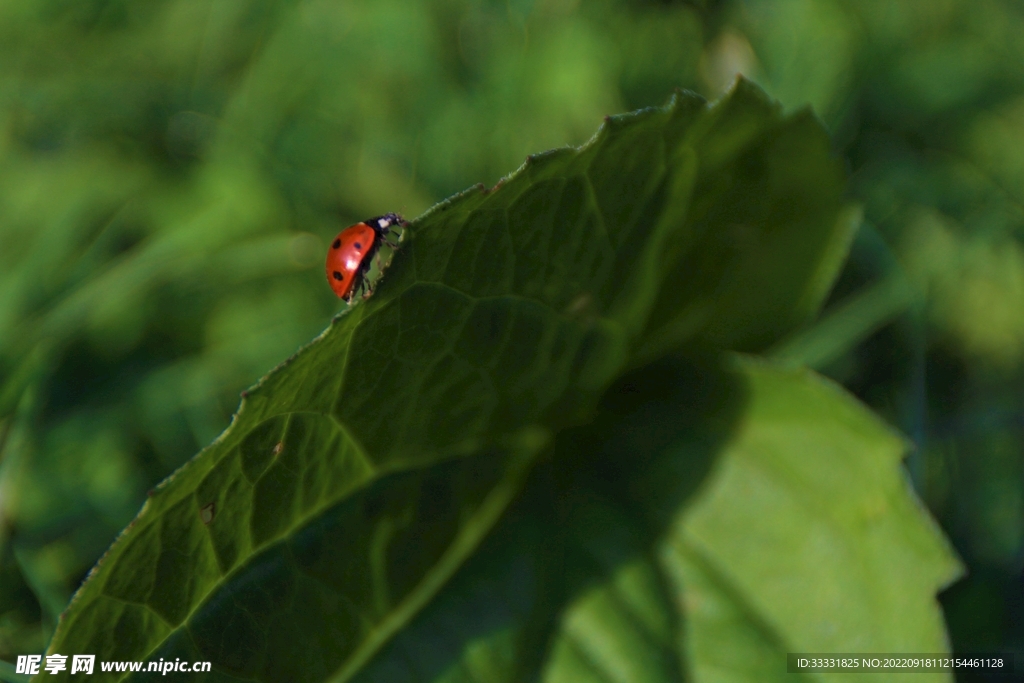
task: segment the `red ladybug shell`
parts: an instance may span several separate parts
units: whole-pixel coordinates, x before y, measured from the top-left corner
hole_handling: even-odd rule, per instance
[[[363,285],[363,278],[368,270],[372,259],[392,226],[406,224],[397,214],[387,214],[382,216],[357,223],[341,231],[332,243],[326,259],[326,273],[329,284],[338,297],[350,302],[352,297]],[[393,248],[397,248],[397,244],[389,243]]]
[[[338,297],[349,299],[361,274],[360,268],[365,260],[376,250],[378,234],[371,226],[361,222],[348,227],[339,234],[332,244],[327,256],[326,271],[329,283]]]

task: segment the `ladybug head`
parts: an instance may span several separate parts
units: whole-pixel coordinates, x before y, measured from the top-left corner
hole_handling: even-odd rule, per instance
[[[408,224],[402,217],[395,213],[390,213],[372,218],[365,221],[368,224],[372,226],[375,230],[384,234],[388,233],[391,227],[396,226],[404,226]]]

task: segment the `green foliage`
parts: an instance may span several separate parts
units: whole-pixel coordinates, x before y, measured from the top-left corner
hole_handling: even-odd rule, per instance
[[[339,306],[321,279],[326,241],[354,220],[396,209],[409,217],[474,182],[493,183],[532,152],[587,140],[601,116],[661,103],[679,85],[715,98],[743,72],[791,110],[811,103],[831,133],[835,151],[853,173],[848,198],[863,205],[863,221],[820,318],[810,315],[838,266],[816,244],[780,239],[769,246],[736,224],[682,254],[672,254],[690,307],[643,330],[631,366],[653,363],[680,338],[760,352],[772,335],[808,319],[764,352],[787,366],[809,365],[834,379],[914,440],[906,465],[912,482],[966,561],[969,576],[941,596],[957,651],[1021,650],[1020,577],[1024,552],[1024,395],[1024,263],[1022,197],[1024,19],[1015,0],[881,2],[877,0],[512,0],[384,0],[347,2],[246,0],[86,0],[0,0],[0,660],[43,651],[71,594],[157,484],[226,428],[240,392],[320,331]],[[765,300],[733,298],[763,316],[744,341],[741,309],[714,305],[716,293],[692,289],[722,265],[701,254],[747,264],[732,271],[735,292],[752,291],[793,248],[813,251],[797,265],[822,264],[818,285],[802,279],[803,293],[764,290]],[[709,185],[698,190],[754,216],[764,192],[752,185],[725,200]],[[841,263],[846,247],[836,238],[831,258]],[[813,214],[813,194],[796,202]],[[674,310],[669,295],[656,309]],[[732,309],[739,319],[713,318]],[[0,661],[0,679],[14,677]]]
[[[328,239],[349,222],[389,211],[415,216],[440,199],[480,181],[494,182],[533,152],[587,140],[601,116],[663,101],[682,74],[693,74],[700,49],[700,18],[691,8],[594,5],[582,14],[573,2],[528,3],[381,1],[369,3],[282,3],[265,0],[159,0],[144,6],[112,1],[4,0],[0,2],[0,487],[0,545],[11,545],[38,603],[29,609],[19,602],[0,605],[0,658],[44,648],[56,616],[99,556],[145,500],[145,493],[218,435],[229,422],[240,392],[324,328],[339,304],[323,285],[321,263]],[[624,27],[634,44],[622,52],[617,40]]]
[[[712,677],[723,668],[752,680],[786,652],[889,648],[940,652],[946,642],[934,592],[957,574],[958,565],[906,487],[899,466],[904,443],[849,397],[812,375],[721,355],[727,349],[763,350],[814,315],[834,278],[851,235],[849,212],[842,209],[843,173],[819,124],[806,112],[784,118],[756,87],[741,80],[727,98],[711,107],[694,94],[679,94],[667,107],[611,118],[585,147],[539,154],[491,190],[478,187],[443,202],[416,220],[373,297],[341,314],[324,334],[249,390],[231,426],[217,441],[154,491],[141,512],[93,571],[62,618],[49,652],[95,652],[99,660],[176,659],[214,661],[216,680],[517,680],[521,679],[667,681]],[[769,262],[750,258],[753,249],[775,256]]]
[[[907,462],[916,486],[971,568],[967,578],[944,596],[955,646],[962,651],[1005,649],[1019,651],[1024,641],[1024,625],[1015,615],[1020,612],[1020,578],[1024,563],[1024,397],[1018,388],[1024,384],[1024,46],[1016,37],[1024,30],[1020,4],[1014,1],[885,3],[842,0],[745,0],[729,4],[723,23],[743,37],[755,58],[749,72],[775,96],[790,105],[813,101],[852,167],[852,193],[864,202],[865,223],[820,329],[806,331],[784,351],[803,357],[851,390],[912,437],[918,447]],[[722,57],[721,42],[711,53]]]

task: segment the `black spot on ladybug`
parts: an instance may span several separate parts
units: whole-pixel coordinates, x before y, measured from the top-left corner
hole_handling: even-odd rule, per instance
[[[337,280],[341,281],[343,278],[342,274],[338,271],[334,271],[332,275]]]
[[[357,250],[361,250],[362,248],[362,247],[361,243],[356,242],[353,247]]]
[[[332,247],[334,249],[338,249],[341,245],[341,239],[337,239],[333,242]]]
[[[215,513],[215,503],[211,502],[200,509],[200,517],[204,525],[209,525],[213,520]]]

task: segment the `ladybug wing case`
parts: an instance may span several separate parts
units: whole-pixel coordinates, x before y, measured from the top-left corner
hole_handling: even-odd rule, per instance
[[[342,231],[333,242],[327,256],[326,267],[327,278],[333,290],[339,298],[350,298],[351,294],[357,287],[362,276],[362,265],[368,258],[372,257],[377,239],[376,230],[364,223],[358,223]]]

